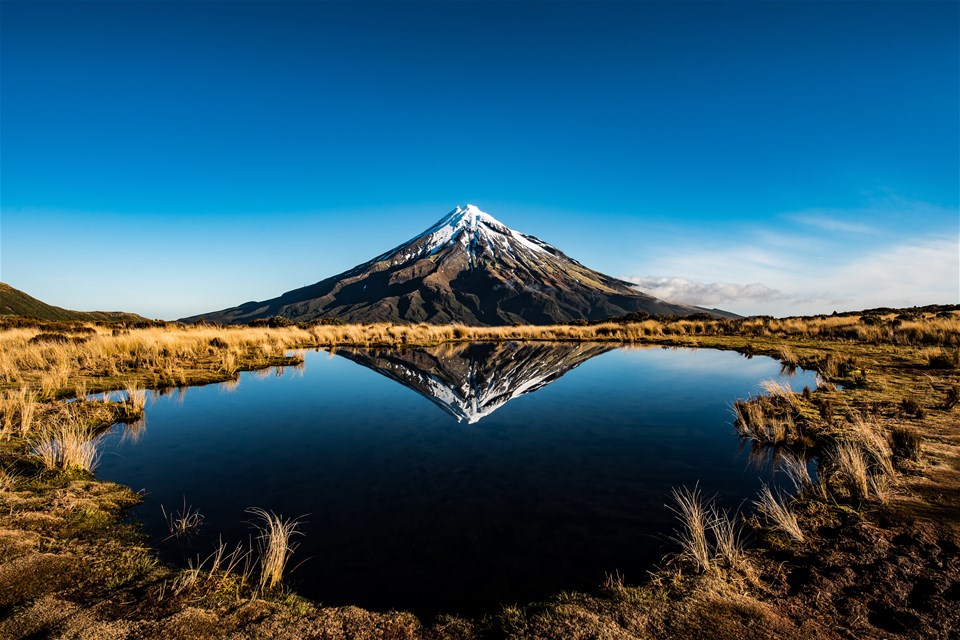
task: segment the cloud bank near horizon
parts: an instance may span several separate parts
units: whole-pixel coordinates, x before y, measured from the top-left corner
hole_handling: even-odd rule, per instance
[[[636,284],[636,289],[667,301],[702,306],[713,306],[746,300],[773,301],[786,298],[784,293],[760,283],[741,284],[728,282],[702,282],[680,277],[626,276],[624,280]]]
[[[848,255],[841,251],[830,256],[811,259],[806,250],[791,253],[752,246],[731,247],[724,251],[705,252],[703,247],[690,247],[663,260],[662,266],[675,273],[685,266],[692,277],[626,276],[625,280],[635,283],[639,290],[672,302],[722,308],[742,314],[800,315],[828,313],[834,310],[855,310],[878,307],[906,307],[930,304],[960,304],[960,235],[930,237],[908,238],[899,243],[883,244],[859,255]],[[744,273],[759,276],[758,282],[736,283],[736,276]],[[724,279],[706,278],[701,274],[715,274]]]

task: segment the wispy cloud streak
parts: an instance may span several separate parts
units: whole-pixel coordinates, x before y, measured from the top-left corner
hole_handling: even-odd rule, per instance
[[[826,214],[819,214],[811,213],[809,214],[790,214],[784,217],[790,220],[805,225],[828,231],[838,232],[852,234],[876,234],[880,230],[871,225],[849,222],[839,218]]]

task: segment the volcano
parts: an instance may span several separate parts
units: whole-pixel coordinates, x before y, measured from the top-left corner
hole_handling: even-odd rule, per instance
[[[345,322],[456,323],[477,326],[523,324],[551,324],[605,319],[641,311],[653,315],[730,314],[686,305],[668,303],[637,290],[633,284],[590,269],[534,236],[515,231],[474,205],[456,208],[435,224],[407,242],[345,272],[263,302],[247,302],[236,307],[183,319],[188,322],[202,319],[220,323],[246,323],[256,319],[281,316],[293,321],[308,321],[337,317]]]

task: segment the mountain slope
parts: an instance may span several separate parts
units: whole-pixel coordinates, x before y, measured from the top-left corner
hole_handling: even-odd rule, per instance
[[[399,322],[462,323],[472,325],[501,325],[513,323],[549,324],[585,320],[597,320],[633,312],[657,314],[686,315],[707,310],[665,302],[636,290],[631,284],[589,269],[538,238],[514,231],[473,205],[457,208],[415,238],[371,260],[341,274],[263,302],[250,302],[233,308],[184,319],[236,323],[279,315],[299,322],[334,316],[349,322]]]
[[[10,315],[28,317],[51,321],[107,321],[111,322],[132,321],[143,321],[147,319],[133,313],[96,311],[89,312],[72,311],[44,303],[5,283],[0,282],[0,316]]]

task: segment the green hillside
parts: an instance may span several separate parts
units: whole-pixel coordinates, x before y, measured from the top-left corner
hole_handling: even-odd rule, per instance
[[[131,322],[147,320],[136,314],[120,312],[106,312],[100,311],[90,312],[72,311],[44,303],[5,283],[0,282],[0,316],[19,316],[35,318],[51,321],[86,321]]]

